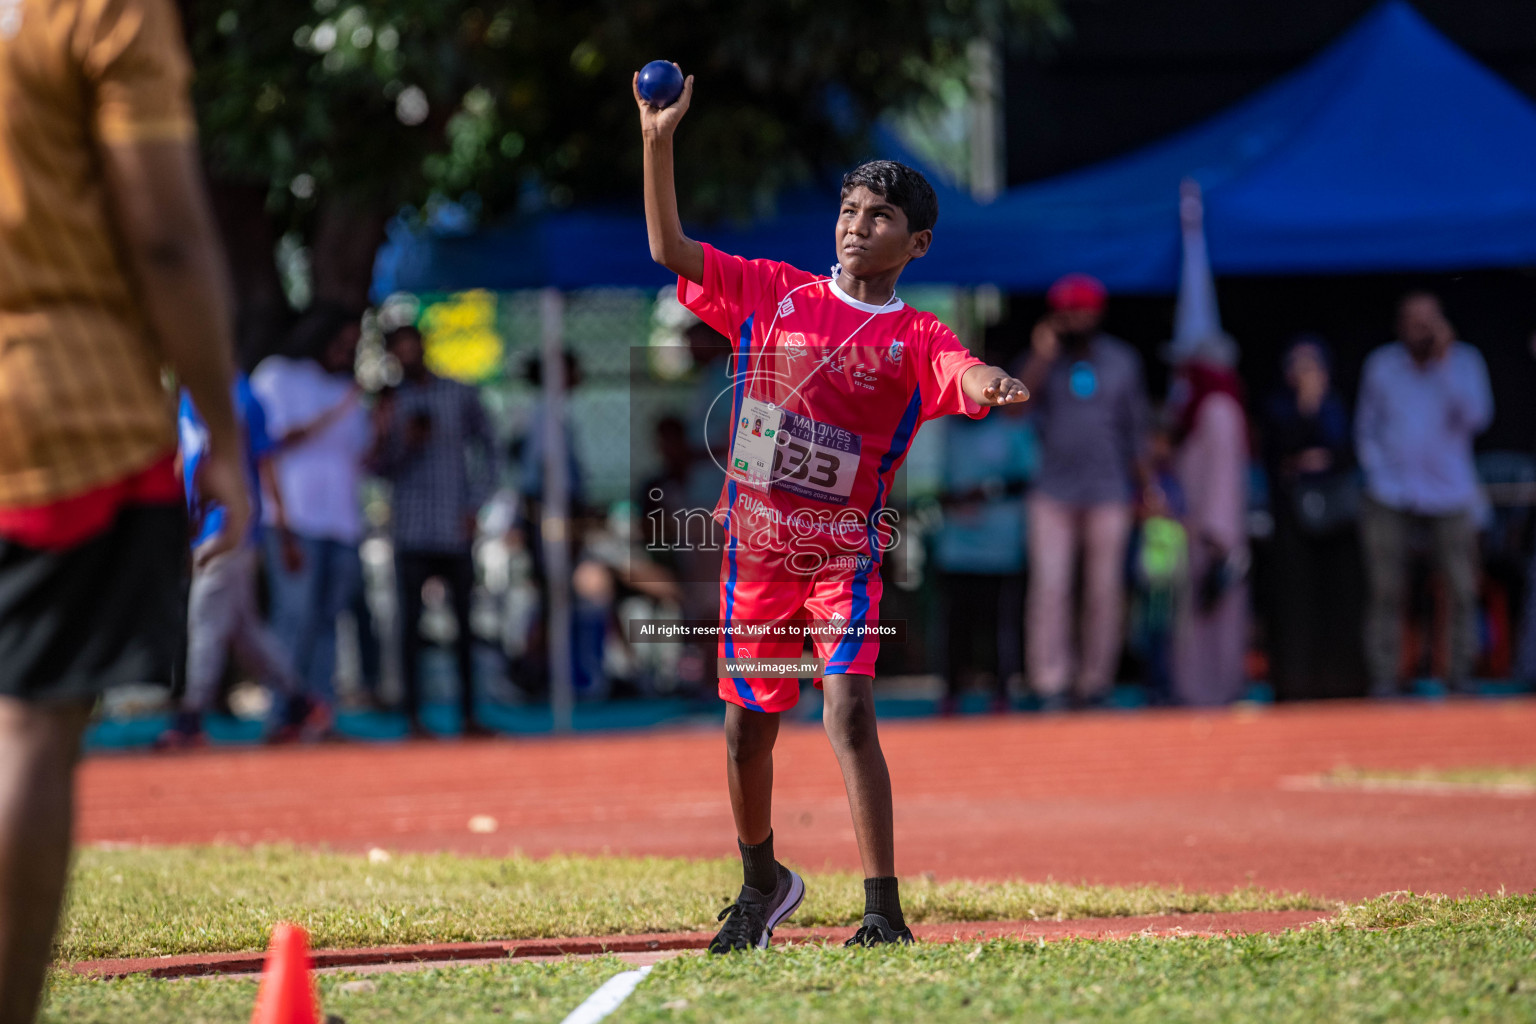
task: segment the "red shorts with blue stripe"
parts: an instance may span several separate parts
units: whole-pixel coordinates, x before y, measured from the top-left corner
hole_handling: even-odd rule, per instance
[[[720,620],[722,625],[800,622],[832,623],[841,628],[843,634],[812,637],[817,659],[826,659],[824,674],[874,675],[880,645],[875,632],[861,635],[860,626],[872,627],[878,624],[882,584],[877,568],[833,575],[757,580],[738,579],[727,559],[721,578]],[[801,686],[799,677],[719,677],[719,695],[725,700],[755,711],[778,712],[795,707]],[[722,631],[718,650],[721,658],[799,659],[805,642],[800,635],[791,640],[756,638]]]

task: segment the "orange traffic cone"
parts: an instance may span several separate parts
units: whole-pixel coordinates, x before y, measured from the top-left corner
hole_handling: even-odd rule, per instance
[[[310,973],[311,964],[307,951],[307,934],[301,926],[280,922],[274,927],[251,1024],[317,1024],[318,1018],[316,997]]]

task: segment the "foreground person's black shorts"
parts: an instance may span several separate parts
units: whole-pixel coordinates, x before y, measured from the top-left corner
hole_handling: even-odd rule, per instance
[[[180,577],[186,557],[186,513],[179,503],[123,505],[106,530],[66,550],[41,550],[0,537],[0,695],[37,702],[93,698],[109,687],[134,682],[169,682],[182,628]]]

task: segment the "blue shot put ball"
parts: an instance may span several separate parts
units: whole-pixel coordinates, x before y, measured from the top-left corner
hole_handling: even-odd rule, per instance
[[[641,97],[655,107],[664,108],[676,101],[683,91],[684,81],[682,73],[673,63],[663,60],[654,60],[645,65],[639,73],[638,87]]]

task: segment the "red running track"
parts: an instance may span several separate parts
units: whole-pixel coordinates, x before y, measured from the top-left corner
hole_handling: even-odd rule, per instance
[[[1284,781],[1341,766],[1396,769],[1536,763],[1536,700],[1418,705],[1335,704],[1299,707],[890,722],[880,729],[896,789],[898,867],[905,875],[1157,884],[1219,891],[1246,884],[1352,900],[1398,889],[1444,892],[1536,891],[1536,796],[1289,790]],[[714,729],[546,739],[308,747],[92,758],[81,767],[78,836],[82,841],[156,844],[294,842],[344,849],[449,850],[479,854],[578,852],[702,857],[734,854],[734,834],[724,787],[723,742]],[[857,868],[858,860],[837,765],[818,727],[786,724],[777,749],[776,852],[793,864]],[[483,814],[497,820],[494,834],[470,832],[469,819]]]

